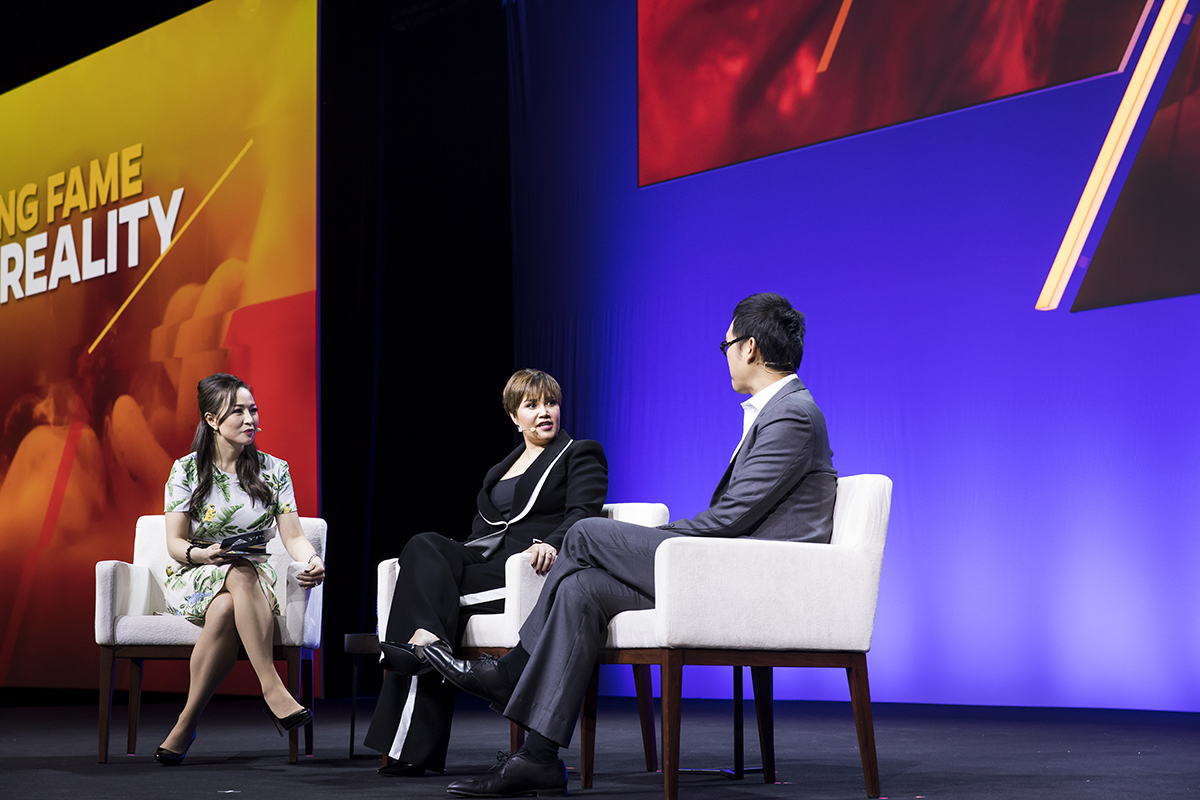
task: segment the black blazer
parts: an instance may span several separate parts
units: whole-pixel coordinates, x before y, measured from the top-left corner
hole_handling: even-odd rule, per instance
[[[524,474],[517,481],[510,519],[519,516],[533,500],[528,512],[510,525],[491,502],[490,492],[525,449],[523,443],[488,472],[477,499],[477,512],[468,543],[492,534],[502,533],[504,544],[489,559],[527,550],[537,539],[559,549],[568,529],[578,520],[600,515],[608,487],[607,463],[600,443],[590,440],[572,440],[565,431],[560,430],[554,441],[546,447]]]

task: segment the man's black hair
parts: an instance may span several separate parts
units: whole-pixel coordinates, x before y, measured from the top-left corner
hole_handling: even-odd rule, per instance
[[[805,326],[805,316],[793,308],[789,301],[781,295],[773,293],[760,293],[749,296],[738,303],[733,314],[732,329],[735,338],[748,336],[754,338],[764,363],[769,368],[780,371],[794,372],[802,361]]]

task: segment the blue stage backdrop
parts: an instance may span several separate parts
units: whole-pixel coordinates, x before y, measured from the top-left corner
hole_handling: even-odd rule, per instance
[[[1034,311],[1034,304],[1124,90],[1127,76],[1098,78],[640,188],[637,166],[637,13],[635,0],[601,3],[520,0],[509,4],[517,365],[545,367],[564,380],[566,429],[603,442],[611,465],[610,501],[663,501],[677,519],[703,509],[739,438],[742,413],[718,348],[737,300],[758,290],[785,293],[808,317],[807,352],[799,373],[825,411],[840,474],[885,473],[896,482],[870,666],[873,698],[877,701],[1200,710],[1200,466],[1200,297],[1191,296],[1079,313]],[[844,675],[813,670],[777,670],[779,698],[847,699]],[[729,697],[728,672],[692,668],[685,676],[685,695]],[[627,669],[604,677],[608,692],[628,692]]]

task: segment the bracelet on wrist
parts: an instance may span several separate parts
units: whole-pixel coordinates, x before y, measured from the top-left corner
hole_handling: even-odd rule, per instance
[[[185,553],[185,557],[186,561],[190,566],[195,567],[200,565],[193,561],[191,554],[192,550],[199,546],[195,544],[190,544]]]
[[[319,558],[319,554],[313,553],[309,558],[306,563],[310,566],[314,558]]]

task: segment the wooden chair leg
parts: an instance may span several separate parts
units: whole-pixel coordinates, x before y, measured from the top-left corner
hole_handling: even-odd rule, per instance
[[[773,677],[772,668],[768,666],[750,667],[755,700],[755,708],[763,770],[764,782],[771,784],[776,782],[774,735],[773,736]]]
[[[880,786],[870,699],[866,658],[865,654],[852,654],[852,666],[847,668],[847,675],[853,712],[859,743],[860,753],[868,797],[873,798],[880,798]]]
[[[742,780],[745,774],[744,759],[744,694],[742,665],[733,665],[733,679],[732,683],[733,695],[733,732],[734,750],[733,779]]]
[[[102,646],[99,677],[99,714],[98,737],[98,763],[107,763],[115,665],[114,652],[112,648]]]
[[[302,657],[301,666],[302,670],[301,681],[301,689],[303,696],[301,703],[306,708],[312,709],[314,700],[314,688],[315,654],[312,650],[302,649]],[[305,755],[310,758],[313,754],[313,722],[311,718],[304,727],[305,735]]]
[[[292,696],[299,701],[300,695],[300,665],[301,657],[300,648],[291,647],[287,649],[287,687]],[[294,764],[298,762],[298,729],[288,732],[289,753],[288,757],[289,763]]]
[[[510,752],[514,753],[523,746],[525,739],[525,730],[518,724],[514,722],[510,722]]]
[[[142,658],[130,658],[130,667],[129,690],[127,709],[128,715],[127,754],[133,755],[136,751],[137,732],[140,713],[140,704],[144,663]]]
[[[580,726],[581,765],[580,770],[581,788],[591,788],[593,783],[596,721],[598,702],[599,664],[595,664],[582,704]]]
[[[655,772],[658,768],[657,748],[656,744],[657,734],[655,727],[651,672],[651,664],[636,664],[632,666],[638,704],[646,768],[647,772]]]
[[[682,652],[677,650],[666,650],[661,667],[662,722],[664,791],[665,800],[678,800],[678,779],[680,744],[681,691],[683,658]]]

